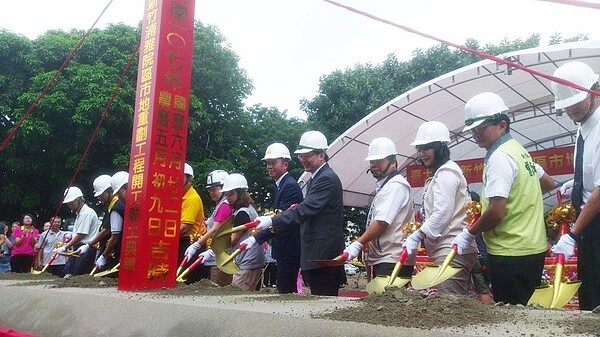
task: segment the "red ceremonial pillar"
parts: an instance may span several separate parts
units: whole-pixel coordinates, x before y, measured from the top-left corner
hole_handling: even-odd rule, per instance
[[[191,69],[193,49],[194,15],[194,0],[146,0],[142,29],[129,172],[129,176],[119,272],[118,289],[129,291],[175,287],[175,275],[177,267],[179,227],[183,186],[183,172],[186,155]]]

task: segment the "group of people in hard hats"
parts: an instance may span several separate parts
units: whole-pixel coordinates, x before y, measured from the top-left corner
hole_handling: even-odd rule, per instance
[[[63,202],[76,216],[71,233],[63,234],[62,244],[52,250],[46,249],[42,251],[44,261],[51,266],[55,264],[60,265],[69,250],[74,253],[66,258],[64,269],[53,273],[67,277],[86,274],[90,273],[94,267],[100,270],[114,267],[120,261],[121,237],[123,228],[127,185],[129,174],[123,170],[111,175],[101,175],[93,181],[94,195],[104,207],[104,215],[101,223],[95,211],[87,205],[84,195],[80,188],[72,186],[65,190]],[[42,235],[40,240],[47,240]]]
[[[439,266],[453,248],[458,254],[451,263],[462,270],[438,286],[439,291],[466,294],[478,251],[474,241],[477,235],[482,234],[486,244],[494,301],[515,304],[527,304],[536,287],[540,285],[547,247],[542,193],[555,188],[554,182],[510,134],[511,120],[507,113],[509,109],[499,95],[491,92],[483,92],[469,99],[465,106],[465,131],[469,131],[478,146],[485,149],[481,213],[479,218],[468,224],[465,211],[470,198],[466,180],[459,166],[450,159],[450,133],[445,125],[436,121],[425,122],[419,128],[413,143],[421,163],[429,169],[430,174],[425,184],[421,209],[424,219],[422,226],[404,239],[400,227],[412,218],[412,204],[410,200],[410,185],[397,171],[395,144],[388,137],[375,138],[370,144],[366,160],[370,161],[370,171],[376,180],[376,194],[369,211],[366,231],[343,250],[350,261],[367,246],[366,262],[373,267],[373,276],[389,276],[403,248],[407,253],[399,276],[412,275],[417,248],[423,243],[429,255]],[[578,275],[582,283],[579,293],[580,309],[592,310],[600,304],[600,175],[600,129],[599,94],[586,92],[553,82],[552,87],[555,97],[555,108],[564,110],[571,119],[579,125],[575,154],[575,177],[561,186],[562,195],[571,196],[578,216],[570,231],[562,236],[551,249],[553,254],[564,254],[566,260],[574,254],[574,245],[578,245]],[[599,89],[598,76],[587,64],[575,61],[567,63],[557,69],[554,76],[591,90]]]
[[[407,237],[402,227],[415,217],[410,183],[398,172],[397,151],[393,141],[385,136],[371,140],[365,160],[369,162],[369,171],[375,179],[376,193],[368,213],[366,231],[357,239],[345,247],[344,235],[342,183],[328,163],[327,138],[320,131],[308,131],[302,135],[294,153],[306,172],[300,180],[290,176],[288,170],[292,157],[287,147],[279,142],[269,145],[263,158],[267,172],[274,182],[273,198],[276,215],[259,215],[245,176],[218,170],[208,174],[206,188],[216,207],[209,217],[204,219],[202,201],[192,186],[193,170],[187,163],[181,226],[180,259],[192,261],[201,257],[203,265],[197,273],[197,278],[208,278],[219,285],[234,284],[245,290],[255,290],[265,263],[262,244],[270,240],[272,244],[272,255],[277,261],[276,287],[280,293],[297,292],[297,275],[300,270],[313,295],[337,296],[343,266],[316,264],[315,260],[332,259],[342,254],[349,262],[366,250],[365,261],[373,270],[372,277],[390,275],[402,252],[407,252],[399,276],[413,275],[417,249],[422,243],[435,264],[441,264],[452,249],[457,253],[452,264],[462,270],[438,286],[438,291],[466,294],[478,253],[474,238],[481,234],[486,243],[494,301],[525,305],[541,281],[547,245],[542,194],[554,188],[555,183],[510,134],[511,119],[503,99],[497,93],[481,92],[465,102],[465,132],[470,132],[475,143],[485,150],[480,218],[467,224],[466,207],[471,199],[466,180],[460,167],[450,159],[450,132],[444,123],[436,121],[424,122],[419,128],[413,142],[419,161],[431,172],[425,183],[421,202],[422,226]],[[552,83],[556,109],[562,109],[579,127],[577,132],[574,179],[560,186],[562,194],[571,198],[578,216],[570,231],[561,237],[551,251],[569,258],[578,244],[578,276],[583,281],[579,293],[580,308],[592,309],[600,304],[600,141],[598,75],[586,64],[574,60],[559,67],[553,76],[595,91],[587,93],[564,84]],[[99,229],[96,213],[86,205],[81,189],[74,187],[66,189],[64,203],[77,214],[71,239],[53,253],[63,253],[71,247],[80,255],[66,264],[65,273],[76,275],[88,272],[94,266],[102,268],[118,263],[128,172],[118,172],[112,176],[100,176],[94,182],[94,194],[106,207],[107,212]],[[248,229],[231,235],[231,246],[243,250],[235,259],[240,271],[231,276],[215,267],[215,254],[210,245],[221,225],[232,216],[234,227],[257,220],[256,235]],[[95,247],[98,242],[100,249],[97,260]]]

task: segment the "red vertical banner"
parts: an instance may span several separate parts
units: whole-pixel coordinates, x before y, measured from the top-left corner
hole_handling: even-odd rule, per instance
[[[175,275],[177,267],[179,228],[183,182],[183,169],[186,155],[191,69],[193,51],[194,9],[195,0],[146,0],[142,29],[129,172],[129,176],[118,285],[119,290],[132,291],[176,286]]]

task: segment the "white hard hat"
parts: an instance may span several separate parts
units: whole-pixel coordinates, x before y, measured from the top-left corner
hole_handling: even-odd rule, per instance
[[[107,175],[99,175],[93,182],[94,192],[93,190],[94,196],[94,197],[98,197],[99,196],[103,193],[109,188],[112,186],[110,184],[111,176]]]
[[[431,121],[421,124],[418,130],[414,141],[409,145],[415,146],[428,144],[433,142],[437,142],[450,143],[450,136],[448,128],[442,123],[438,121]]]
[[[561,66],[555,71],[553,76],[559,78],[566,80],[585,88],[590,89],[597,81],[599,77],[587,64],[577,61],[572,61]],[[572,88],[555,82],[551,82],[552,91],[555,97],[555,109],[563,109],[569,107],[582,101],[586,98],[588,94],[587,92]]]
[[[210,173],[207,177],[207,182],[206,187],[209,188],[216,186],[222,186],[228,174],[226,171],[222,170],[215,170]]]
[[[232,191],[232,190],[240,188],[244,189],[248,189],[248,184],[246,179],[243,175],[236,173],[232,174],[231,174],[226,177],[223,185],[222,192]]]
[[[465,126],[462,132],[467,131],[480,125],[487,119],[492,119],[501,116],[499,115],[504,114],[509,110],[500,96],[494,93],[488,92],[484,92],[479,94],[478,94],[468,100],[465,106]]]
[[[111,186],[113,190],[114,193],[117,193],[124,185],[128,183],[129,174],[125,171],[119,171],[114,174],[111,178]]]
[[[184,174],[189,175],[193,178],[194,176],[194,172],[192,166],[187,163],[185,163],[184,168]]]
[[[83,194],[81,190],[77,187],[72,186],[72,187],[66,189],[64,193],[64,198],[63,203],[68,203],[77,199],[78,198],[83,196]]]
[[[379,137],[372,140],[369,146],[368,150],[368,154],[364,161],[378,160],[385,158],[392,155],[397,155],[396,148],[394,142],[390,139],[386,137]]]
[[[316,150],[327,150],[328,146],[326,137],[322,133],[318,131],[307,131],[301,136],[298,147],[294,153],[299,154],[307,153]]]
[[[290,153],[288,149],[284,144],[280,143],[274,143],[270,145],[269,145],[266,150],[265,155],[262,159],[262,160],[273,159],[282,158],[287,159],[291,159],[291,157]]]

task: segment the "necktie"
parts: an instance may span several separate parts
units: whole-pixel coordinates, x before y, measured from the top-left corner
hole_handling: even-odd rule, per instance
[[[580,132],[577,140],[576,149],[575,168],[573,189],[572,194],[572,201],[576,211],[578,215],[581,207],[583,203],[583,163],[584,141],[580,130]]]
[[[310,177],[307,183],[307,190],[306,188],[307,194],[309,190],[310,191],[312,181],[312,177]]]

